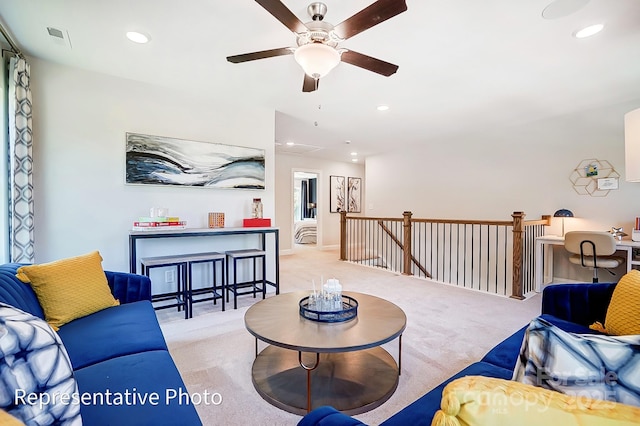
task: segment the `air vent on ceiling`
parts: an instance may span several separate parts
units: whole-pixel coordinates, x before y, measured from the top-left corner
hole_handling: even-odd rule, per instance
[[[293,145],[276,145],[276,152],[290,154],[305,154],[315,152],[320,150],[324,148],[316,146],[301,144],[297,144]]]
[[[70,49],[72,48],[68,31],[63,29],[59,29],[54,27],[47,27],[47,31],[50,37],[51,41],[58,45],[66,47]]]

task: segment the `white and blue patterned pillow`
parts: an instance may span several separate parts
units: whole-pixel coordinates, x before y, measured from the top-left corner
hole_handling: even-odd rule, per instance
[[[69,357],[59,337],[44,320],[5,304],[0,303],[0,407],[29,426],[34,425],[81,425],[80,405],[72,400],[73,395],[78,393],[77,387]]]
[[[537,318],[531,322],[526,332],[513,376],[513,380],[570,395],[618,402],[630,405],[640,406],[640,335],[614,336],[568,333],[541,318]]]

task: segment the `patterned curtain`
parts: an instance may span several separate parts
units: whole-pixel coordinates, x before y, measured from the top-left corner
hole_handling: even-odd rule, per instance
[[[30,84],[30,67],[25,58],[12,58],[10,62],[8,100],[9,130],[9,242],[10,258],[12,262],[34,263],[34,241],[33,237],[34,225],[34,211],[32,173],[32,106]]]

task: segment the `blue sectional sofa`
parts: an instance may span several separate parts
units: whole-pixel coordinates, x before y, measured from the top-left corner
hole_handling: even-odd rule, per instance
[[[151,283],[147,277],[133,274],[106,271],[107,282],[114,296],[121,304],[72,321],[60,327],[58,334],[69,356],[79,394],[88,396],[80,409],[83,424],[92,426],[107,425],[202,425],[199,417],[189,398],[187,389],[170,355],[151,303]],[[44,313],[32,288],[15,277],[18,264],[0,265],[0,301],[44,320]]]
[[[552,285],[545,288],[543,293],[541,317],[565,331],[576,333],[596,334],[597,332],[589,329],[589,325],[597,321],[603,322],[616,284],[572,284]],[[525,326],[490,350],[482,359],[460,371],[412,403],[383,422],[380,426],[430,426],[436,412],[440,407],[443,389],[450,382],[460,377],[477,375],[511,380],[527,326]],[[315,409],[301,419],[297,426],[362,425],[360,421],[341,413],[329,406],[323,406]]]

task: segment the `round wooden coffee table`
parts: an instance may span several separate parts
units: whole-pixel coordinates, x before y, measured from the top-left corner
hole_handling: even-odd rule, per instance
[[[245,318],[246,329],[256,338],[256,358],[253,364],[252,375],[254,385],[259,394],[270,403],[289,412],[303,415],[314,408],[324,405],[330,405],[350,415],[366,412],[380,405],[390,397],[397,387],[401,366],[402,334],[406,326],[406,315],[397,305],[380,298],[362,293],[342,292],[357,300],[359,304],[356,318],[340,323],[322,323],[303,318],[299,313],[299,301],[310,293],[296,292],[281,294],[256,303],[246,311]],[[381,345],[391,341],[398,337],[398,363]],[[258,353],[258,339],[270,345]]]

